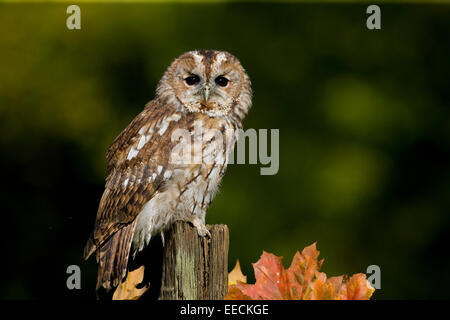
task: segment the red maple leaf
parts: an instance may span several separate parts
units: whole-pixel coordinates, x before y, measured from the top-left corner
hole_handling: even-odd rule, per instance
[[[255,272],[256,284],[247,284],[239,281],[235,284],[229,286],[229,290],[226,299],[231,300],[242,300],[246,299],[261,300],[354,300],[369,299],[374,291],[366,279],[365,274],[356,274],[348,279],[343,276],[327,278],[326,274],[319,271],[324,260],[318,260],[320,252],[316,248],[316,243],[303,249],[301,255],[298,251],[295,255],[289,268],[285,270],[282,264],[282,257],[278,257],[270,253],[264,252],[258,262],[252,264]]]

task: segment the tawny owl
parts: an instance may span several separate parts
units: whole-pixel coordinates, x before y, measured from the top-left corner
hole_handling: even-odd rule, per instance
[[[144,109],[115,140],[107,153],[108,175],[104,192],[99,205],[94,230],[85,248],[84,255],[85,260],[95,251],[99,265],[97,289],[103,287],[108,290],[119,283],[126,274],[129,255],[133,256],[144,248],[155,234],[162,232],[177,220],[189,220],[197,229],[200,236],[209,235],[205,225],[206,209],[213,199],[226,169],[230,153],[237,138],[238,130],[251,105],[251,84],[247,74],[236,57],[226,52],[207,50],[186,52],[178,57],[169,67],[158,84],[155,99],[149,102]]]

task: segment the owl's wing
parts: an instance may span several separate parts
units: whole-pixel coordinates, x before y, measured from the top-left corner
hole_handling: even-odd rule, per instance
[[[109,171],[104,192],[100,202],[94,230],[85,248],[84,255],[85,260],[94,252],[98,250],[97,258],[100,260],[99,281],[109,280],[112,271],[112,279],[121,275],[125,269],[133,236],[136,219],[143,207],[156,193],[164,188],[170,178],[168,171],[170,167],[170,155],[174,144],[170,133],[177,124],[174,119],[180,120],[181,116],[172,112],[170,108],[151,102],[130,124],[116,139],[108,152],[107,156]]]
[[[169,160],[173,143],[171,139],[170,132],[176,124],[173,119],[181,119],[180,114],[175,118],[172,109],[153,100],[144,109],[114,141],[107,153],[108,173],[105,189],[99,205],[94,231],[86,246],[84,255],[86,260],[107,239],[118,230],[135,220],[142,208],[165,183],[169,176],[164,177],[167,169],[170,165]],[[164,133],[160,128],[165,128]]]
[[[141,113],[135,117],[125,130],[124,130],[117,136],[108,150],[106,156],[107,163],[109,172],[115,167],[120,166],[124,161],[127,157],[125,153],[129,152],[130,148],[135,144],[137,139],[140,139],[141,134],[140,136],[139,132],[146,123],[150,121],[157,121],[156,117],[160,114],[161,109],[155,101],[149,102]]]
[[[97,260],[99,264],[98,271],[97,290],[102,286],[108,291],[112,285],[117,286],[126,274],[128,260],[138,215],[147,201],[151,199],[163,183],[164,173],[153,175],[158,170],[152,163],[145,165],[134,162],[121,169],[114,168],[108,178],[105,190],[100,202],[94,231],[85,247],[84,258],[87,259],[93,252],[97,251]]]
[[[163,182],[164,173],[157,174],[157,168],[153,165],[142,165],[135,163],[126,168],[113,170],[108,177],[105,189],[100,202],[94,230],[86,246],[84,254],[85,259],[104,244],[113,234],[134,221],[147,201],[149,201]]]

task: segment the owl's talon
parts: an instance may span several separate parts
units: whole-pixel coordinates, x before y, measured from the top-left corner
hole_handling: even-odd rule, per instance
[[[192,216],[186,219],[186,221],[187,221],[193,225],[196,229],[199,236],[204,237],[206,236],[207,238],[211,239],[211,235],[204,223],[202,219],[201,219],[196,216]]]
[[[206,226],[203,225],[203,228],[196,227],[197,229],[198,235],[202,237],[208,237],[206,238],[211,239],[211,235],[209,231],[207,230]]]

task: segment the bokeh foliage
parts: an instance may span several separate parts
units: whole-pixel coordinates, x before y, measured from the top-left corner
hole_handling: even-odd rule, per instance
[[[105,152],[112,141],[153,96],[156,84],[169,63],[181,53],[192,49],[211,48],[229,51],[239,57],[253,81],[254,105],[245,123],[246,128],[280,128],[280,170],[276,176],[260,176],[258,165],[231,165],[219,194],[208,212],[207,223],[226,223],[230,229],[230,268],[238,257],[245,274],[252,274],[250,263],[258,260],[262,250],[289,257],[298,250],[316,241],[322,256],[327,259],[325,273],[336,274],[364,272],[370,264],[381,266],[382,289],[376,291],[374,298],[448,298],[450,260],[447,247],[450,239],[450,112],[449,107],[450,5],[386,5],[382,7],[382,31],[369,31],[365,26],[365,6],[344,4],[327,5],[273,4],[82,4],[82,31],[69,31],[65,26],[65,4],[0,4],[0,137],[2,174],[1,194],[5,277],[0,288],[1,298],[93,298],[96,272],[94,258],[86,263],[81,260],[83,246],[92,228],[106,173]],[[65,288],[65,268],[71,264],[80,264],[83,271],[82,291],[71,292]]]

